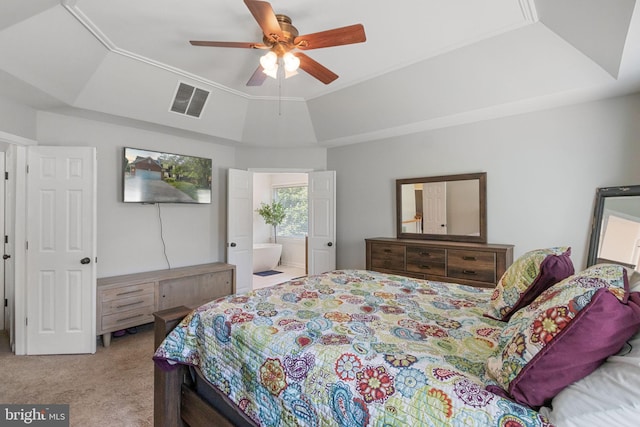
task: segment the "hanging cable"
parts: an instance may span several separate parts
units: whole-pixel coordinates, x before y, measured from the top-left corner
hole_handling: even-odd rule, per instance
[[[169,270],[171,267],[167,254],[166,250],[166,246],[163,235],[163,227],[161,214],[160,203],[156,203],[157,207],[159,221],[160,227],[160,236],[162,243],[164,256]]]

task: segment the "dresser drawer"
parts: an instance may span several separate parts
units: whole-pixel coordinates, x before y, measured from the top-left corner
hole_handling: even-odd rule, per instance
[[[103,303],[106,301],[114,300],[151,293],[152,295],[155,291],[155,282],[148,282],[146,283],[134,284],[116,287],[110,289],[100,290],[100,299]]]
[[[412,272],[422,273],[442,276],[446,275],[446,262],[445,264],[446,252],[444,249],[415,246],[406,246],[406,270]]]
[[[133,296],[119,298],[115,299],[105,300],[102,301],[102,315],[108,315],[113,313],[126,311],[148,306],[155,306],[155,295],[152,287],[152,289],[143,293],[127,294]]]
[[[113,331],[152,322],[154,321],[153,313],[156,308],[152,305],[150,306],[142,307],[135,309],[102,316],[101,323],[102,321],[101,327],[103,331]]]
[[[373,268],[377,268],[395,270],[405,270],[405,246],[395,245],[373,244],[371,247],[371,264]]]
[[[469,250],[449,250],[447,256],[447,276],[454,279],[465,279],[483,282],[492,283],[496,283],[496,254],[492,252],[485,252]]]

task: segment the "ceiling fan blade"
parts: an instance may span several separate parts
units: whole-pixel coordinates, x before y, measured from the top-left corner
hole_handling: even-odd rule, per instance
[[[211,41],[199,41],[193,40],[189,43],[194,46],[219,47],[238,48],[261,49],[268,48],[263,44],[259,43],[245,42],[233,42]]]
[[[295,55],[300,61],[300,68],[323,83],[328,84],[336,80],[339,76],[305,54],[298,51]]]
[[[248,0],[243,0],[248,8],[261,28],[265,36],[269,39],[275,41],[284,37],[278,21],[270,3],[264,1]]]
[[[261,86],[266,79],[267,75],[263,72],[263,67],[259,65],[250,78],[247,83],[246,86]]]
[[[336,46],[363,42],[366,41],[366,37],[363,25],[361,24],[356,24],[354,25],[348,26],[320,32],[296,37],[294,41],[298,49],[305,50]]]

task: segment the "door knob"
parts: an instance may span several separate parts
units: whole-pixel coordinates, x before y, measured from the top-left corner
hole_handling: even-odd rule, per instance
[[[12,255],[4,254],[3,256],[3,260],[6,260],[10,258],[11,256]]]
[[[328,246],[330,247],[334,244],[332,242],[328,242],[327,245]]]
[[[236,247],[236,243],[234,242],[232,242],[228,245],[231,247]]]
[[[86,257],[80,260],[81,265],[82,264],[89,264],[90,262],[90,258],[88,257]]]

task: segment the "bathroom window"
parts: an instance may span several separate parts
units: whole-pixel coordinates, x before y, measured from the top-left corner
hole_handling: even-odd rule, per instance
[[[274,200],[279,202],[284,206],[286,213],[283,223],[277,227],[277,236],[296,238],[304,238],[308,232],[308,187],[305,185],[291,186],[276,187],[273,189],[274,193]]]

